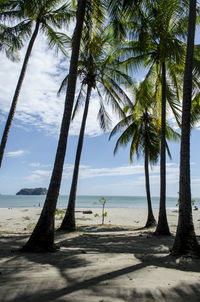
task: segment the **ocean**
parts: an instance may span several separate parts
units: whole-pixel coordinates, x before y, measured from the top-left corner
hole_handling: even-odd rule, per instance
[[[0,208],[30,207],[34,207],[43,206],[45,200],[45,196],[21,195],[0,195]],[[107,201],[106,202],[106,208],[146,208],[147,204],[146,197],[144,196],[103,196]],[[88,196],[77,196],[76,203],[76,208],[96,208],[101,207],[99,200],[102,196]],[[57,208],[67,208],[68,196],[60,195],[58,201]],[[166,204],[167,208],[176,209],[177,198],[171,197],[167,197]],[[153,208],[159,208],[159,197],[152,197],[152,204]],[[199,205],[200,199],[195,199],[197,204]]]

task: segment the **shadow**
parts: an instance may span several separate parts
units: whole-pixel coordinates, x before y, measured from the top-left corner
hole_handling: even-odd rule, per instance
[[[137,230],[137,228],[133,227],[116,226],[114,225],[85,225],[83,226],[79,226],[77,227],[77,231],[84,232],[96,233],[101,232],[123,232],[128,231],[126,232],[133,231]]]
[[[148,253],[152,254],[156,253],[156,250],[159,250],[159,239],[152,240],[153,236],[147,232],[136,235],[132,232],[130,233],[125,233],[121,234],[115,233],[85,233],[77,237],[69,238],[59,242],[59,245],[64,247],[75,248],[79,247],[87,253],[128,253],[135,254],[144,252],[144,247],[148,249]],[[169,252],[169,248],[171,241],[163,238],[163,242],[161,238],[162,245],[166,246],[164,253]]]
[[[200,273],[200,260],[178,259],[168,255],[174,239],[173,236],[163,236],[155,237],[149,231],[134,232],[128,228],[123,234],[118,234],[119,227],[109,229],[109,234],[106,234],[107,228],[98,232],[92,227],[88,231],[87,227],[81,228],[89,233],[55,234],[56,243],[60,244],[61,248],[57,253],[37,254],[21,254],[8,252],[1,261],[1,285],[3,285],[1,291],[1,302],[33,302],[37,301],[82,302],[90,301],[95,302],[128,301],[132,302],[169,301],[199,301],[200,293],[199,284],[195,278],[190,273]],[[0,248],[3,247],[4,253],[10,249],[10,244],[16,248],[20,248],[24,243],[28,236],[12,236],[0,237]],[[169,274],[171,269],[176,271],[180,278],[175,281],[169,276],[167,283],[160,284],[157,281],[158,286],[148,286],[141,283],[148,277],[150,282],[153,284],[155,278],[159,278],[159,274],[165,273],[165,268]],[[183,273],[188,273],[187,277],[183,283],[181,278]]]
[[[25,294],[15,298],[12,302],[19,302],[23,301],[27,302],[44,301],[69,301],[67,302],[89,301],[90,298],[93,301],[127,301],[125,302],[140,301],[147,302],[154,301],[158,302],[167,301],[192,301],[199,301],[200,291],[198,283],[194,284],[187,284],[182,282],[177,286],[172,287],[170,283],[164,290],[164,288],[150,289],[146,290],[141,287],[140,289],[134,288],[134,283],[127,288],[127,284],[124,288],[123,284],[111,290],[110,283],[120,277],[127,276],[143,269],[146,265],[144,262],[139,264],[116,270],[111,271],[82,281],[77,280],[73,280],[73,283],[61,289],[54,290],[53,288],[44,291],[40,290],[35,293],[30,295]],[[93,300],[92,298],[102,297],[106,297],[106,299]],[[79,296],[82,290],[85,296]],[[41,288],[44,284],[40,284]]]
[[[195,302],[199,302],[200,293],[199,284],[192,284],[188,285],[184,283],[180,283],[179,286],[171,287],[169,283],[168,287],[165,289],[159,289],[153,292],[154,291],[149,290],[143,291],[135,289],[132,292],[127,298],[125,292],[124,294],[120,293],[118,295],[119,299],[122,299],[122,301],[133,302],[159,302],[181,302],[186,301]]]
[[[13,253],[13,251],[17,251],[19,248],[19,247],[23,245],[25,240],[27,240],[30,235],[28,234],[16,234],[10,235],[11,234],[7,235],[1,235],[0,238],[0,257],[2,258],[5,253],[6,256],[8,252]]]

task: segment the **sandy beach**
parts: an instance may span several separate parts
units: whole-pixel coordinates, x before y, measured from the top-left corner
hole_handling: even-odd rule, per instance
[[[33,302],[40,301],[98,302],[140,301],[144,302],[157,301],[200,301],[200,260],[179,259],[169,256],[169,250],[172,246],[176,229],[178,214],[178,210],[168,210],[168,220],[172,236],[162,237],[153,236],[154,229],[142,229],[146,221],[147,212],[145,209],[125,208],[106,209],[108,214],[105,218],[105,224],[101,226],[101,209],[91,209],[93,214],[84,214],[85,209],[76,209],[77,231],[69,234],[55,233],[55,241],[60,245],[60,249],[57,253],[37,254],[24,254],[17,251],[26,242],[38,219],[41,209],[36,208],[0,208],[0,252],[1,256],[0,263],[0,301],[29,301]],[[200,211],[193,211],[193,216],[196,234],[200,237]],[[56,228],[61,223],[63,214],[56,214]],[[153,211],[157,220],[158,210]]]

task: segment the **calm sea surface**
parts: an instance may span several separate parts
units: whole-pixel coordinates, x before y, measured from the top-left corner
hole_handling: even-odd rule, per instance
[[[13,195],[0,195],[0,208],[17,207],[34,207],[35,205],[37,208],[40,204],[41,208],[44,204],[45,196],[35,196]],[[103,196],[107,199],[106,208],[146,208],[147,203],[146,201],[146,197],[138,196]],[[100,207],[99,200],[102,196],[77,196],[76,205],[77,208],[91,208]],[[60,196],[58,202],[57,207],[66,208],[68,200],[68,196]],[[177,198],[171,197],[167,197],[167,208],[176,208]],[[159,197],[152,197],[153,208],[159,208]],[[195,198],[196,203],[198,204],[200,203],[200,199]]]

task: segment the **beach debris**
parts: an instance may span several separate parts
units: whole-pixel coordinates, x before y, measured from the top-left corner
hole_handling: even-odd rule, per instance
[[[92,210],[85,210],[81,212],[84,214],[92,214],[93,213]]]

